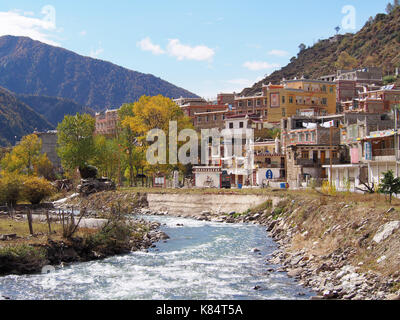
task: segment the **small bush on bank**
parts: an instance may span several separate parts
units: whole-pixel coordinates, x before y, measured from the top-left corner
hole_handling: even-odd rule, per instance
[[[33,177],[28,177],[24,179],[22,190],[22,197],[30,202],[31,204],[36,205],[40,203],[45,198],[53,195],[56,191],[49,181],[43,178]]]
[[[118,221],[114,220],[116,221],[112,221],[105,226],[97,233],[89,236],[86,240],[88,245],[93,248],[100,248],[104,249],[111,248],[118,249],[128,247],[132,231],[130,226],[125,223],[125,221]]]
[[[0,178],[0,204],[6,204],[10,206],[15,206],[20,198],[22,189],[23,181],[22,175],[6,173]]]
[[[19,274],[32,273],[38,272],[45,265],[46,261],[46,251],[42,248],[37,248],[26,245],[18,245],[16,246],[12,246],[4,247],[0,248],[0,275],[15,273]]]

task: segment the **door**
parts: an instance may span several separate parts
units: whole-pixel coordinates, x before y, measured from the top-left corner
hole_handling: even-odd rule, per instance
[[[321,151],[321,164],[324,165],[325,164],[326,156],[326,152],[325,151]]]

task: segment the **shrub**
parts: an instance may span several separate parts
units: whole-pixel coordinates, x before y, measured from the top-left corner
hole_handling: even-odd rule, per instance
[[[20,199],[23,181],[23,177],[17,174],[6,173],[0,179],[0,203],[9,205],[10,206],[15,206]]]
[[[30,202],[30,203],[35,205],[40,203],[43,199],[52,195],[56,192],[54,188],[49,181],[43,178],[33,177],[26,177],[23,183],[22,190],[22,197]]]

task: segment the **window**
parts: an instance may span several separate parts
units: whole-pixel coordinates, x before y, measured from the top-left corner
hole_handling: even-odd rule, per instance
[[[325,84],[324,86],[323,84],[322,88],[322,92],[326,92],[327,90],[325,89],[327,89]]]
[[[261,105],[261,100],[259,99],[257,99],[257,106]]]
[[[264,105],[267,105],[267,99],[264,99]]]
[[[301,142],[303,141],[303,134],[299,134],[298,137],[298,141]]]
[[[252,106],[252,101],[250,100],[249,99],[247,104],[249,108],[250,107]]]
[[[238,104],[239,107],[242,107],[243,105],[242,101],[241,103],[240,101]]]
[[[338,152],[336,151],[332,151],[332,159],[337,159],[338,157]]]
[[[282,117],[286,117],[286,108],[282,108]]]
[[[239,123],[239,128],[243,128],[244,127],[244,123],[242,122]]]
[[[229,123],[229,128],[232,129],[233,129],[233,123],[231,123],[233,122]]]
[[[308,142],[310,141],[310,134],[308,133],[306,133],[305,141]]]
[[[327,98],[322,98],[322,103],[323,105],[327,105]]]
[[[301,154],[301,158],[304,159],[309,159],[309,151],[302,151]]]
[[[282,96],[282,104],[285,104],[285,96]]]
[[[196,122],[201,123],[201,118],[200,115],[197,119],[198,121]]]
[[[292,104],[293,104],[293,97],[291,96],[289,96],[289,103]]]
[[[214,115],[214,121],[218,120],[217,119],[217,115]]]
[[[330,86],[330,93],[334,93],[334,89],[333,86]]]

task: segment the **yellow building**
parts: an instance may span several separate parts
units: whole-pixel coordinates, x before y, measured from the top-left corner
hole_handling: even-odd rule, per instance
[[[276,123],[280,122],[282,118],[286,118],[297,115],[307,113],[320,116],[331,115],[336,113],[336,84],[333,82],[314,80],[299,79],[301,80],[284,80],[281,85],[273,85],[271,84],[263,86],[263,96],[268,100],[268,108],[267,121],[270,123]]]

